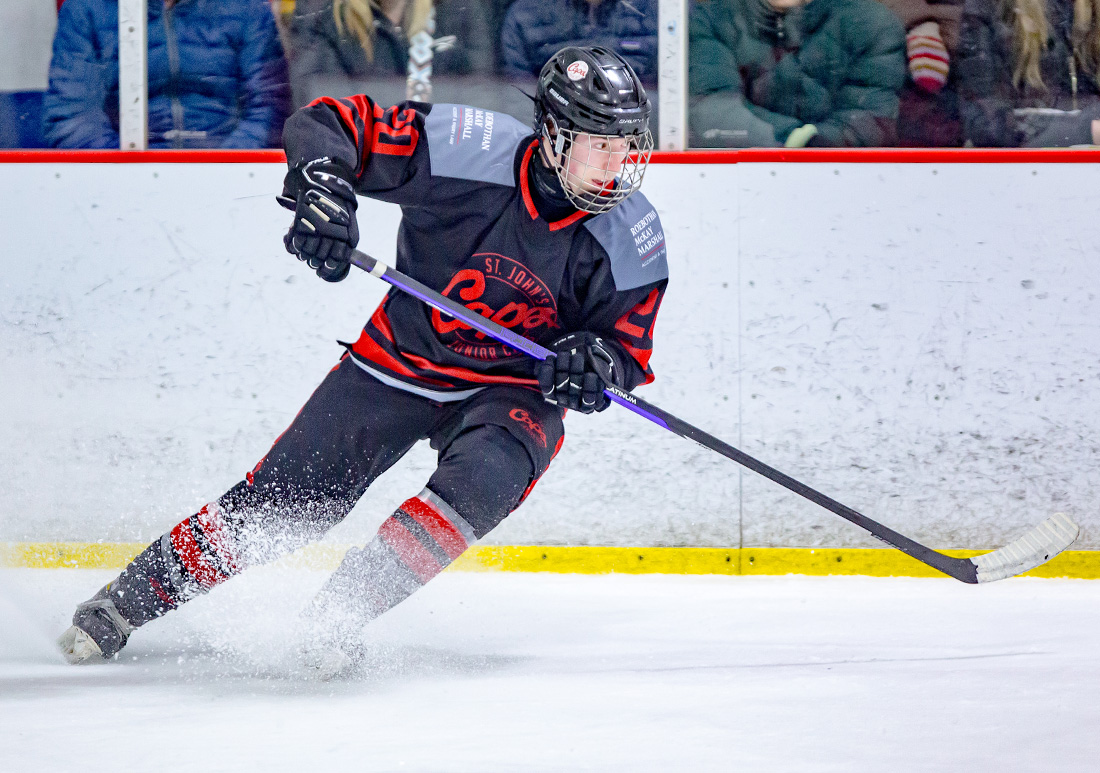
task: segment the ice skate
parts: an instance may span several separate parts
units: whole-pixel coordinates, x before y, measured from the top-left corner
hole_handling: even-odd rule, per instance
[[[87,601],[79,604],[73,618],[73,625],[60,636],[57,642],[63,656],[70,664],[91,664],[104,662],[114,657],[120,651],[135,628],[122,616],[109,596],[109,584]]]
[[[331,681],[350,677],[360,670],[363,662],[362,651],[349,651],[349,648],[341,647],[332,642],[310,642],[301,647],[298,654],[298,663],[302,675],[312,680]]]
[[[366,659],[366,652],[360,637],[355,635],[349,630],[338,631],[332,628],[315,625],[308,629],[299,641],[296,654],[298,669],[303,677],[311,680],[330,681],[351,677],[361,669]]]
[[[325,681],[350,677],[360,670],[366,658],[363,636],[365,627],[375,615],[362,603],[371,595],[358,586],[362,578],[357,571],[348,572],[353,564],[346,558],[321,590],[299,613],[300,629],[297,650],[298,666],[304,678]],[[357,555],[360,551],[353,548],[349,555]]]

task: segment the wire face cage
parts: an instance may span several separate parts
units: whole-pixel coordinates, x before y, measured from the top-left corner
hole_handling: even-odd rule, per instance
[[[612,209],[640,188],[654,145],[652,133],[648,130],[641,134],[625,136],[587,133],[557,127],[555,131],[544,123],[543,135],[554,150],[554,168],[565,194],[578,210],[594,214],[602,213]]]

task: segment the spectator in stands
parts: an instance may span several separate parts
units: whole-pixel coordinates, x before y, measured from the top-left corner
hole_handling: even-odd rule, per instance
[[[283,122],[290,112],[287,67],[269,0],[148,0],[148,135],[150,148],[256,148],[280,146]],[[49,146],[67,148],[119,148],[118,4],[113,0],[67,0],[60,9],[44,109],[44,130]]]
[[[957,81],[952,61],[957,47],[962,0],[878,0],[897,15],[906,30],[906,47],[909,75],[901,92],[898,125],[899,145],[913,147],[936,146],[960,146],[963,142],[962,126],[958,106]]]
[[[694,5],[691,22],[689,71],[691,144],[698,147],[805,146],[877,146],[897,144],[898,93],[904,84],[906,66],[904,30],[895,15],[873,0],[701,0]]]
[[[432,0],[298,0],[289,24],[291,39],[291,80],[296,108],[304,105],[321,95],[340,97],[366,91],[388,103],[407,98],[430,102],[432,76],[464,76],[491,73],[494,55],[485,7],[480,0],[437,0],[433,7]],[[402,94],[389,94],[377,81],[403,81]]]
[[[976,146],[1017,147],[1057,147],[1100,143],[1100,0],[967,0],[964,7],[957,67],[966,137]]]
[[[501,39],[501,33],[505,17],[514,0],[486,0],[488,18],[491,38],[493,43],[495,68],[499,71],[503,69],[503,61]]]
[[[646,85],[655,85],[657,78],[657,44],[658,0],[515,0],[506,14],[501,33],[501,52],[504,74],[514,80],[535,79],[543,64],[556,52],[564,46],[602,46],[621,55]]]

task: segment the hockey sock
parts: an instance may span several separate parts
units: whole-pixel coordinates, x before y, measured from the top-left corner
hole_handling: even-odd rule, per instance
[[[198,513],[183,521],[139,554],[107,588],[108,595],[124,618],[132,625],[137,627],[170,611],[194,596],[202,594],[241,571],[245,566],[216,504],[210,504],[202,508]]]
[[[446,568],[476,540],[473,529],[452,507],[426,487],[418,496],[407,500],[383,523],[374,539],[363,548],[350,550],[337,570],[322,589],[306,614],[317,618],[335,629],[349,634],[402,601]]]

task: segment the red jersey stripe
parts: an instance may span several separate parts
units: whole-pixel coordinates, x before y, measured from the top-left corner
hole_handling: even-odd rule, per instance
[[[506,376],[497,376],[487,375],[463,368],[443,366],[433,363],[426,359],[412,354],[404,354],[408,360],[424,370],[450,376],[474,383],[495,384],[508,384],[526,386],[537,386],[537,380],[533,378],[528,379]]]
[[[535,140],[530,144],[523,157],[520,169],[520,188],[525,207],[532,220],[537,219],[539,215],[530,192],[528,181],[528,170],[534,151],[538,144],[539,140]],[[549,224],[549,231],[555,231],[564,229],[590,214],[579,210],[562,219]]]
[[[652,354],[652,349],[639,349],[619,339],[617,341],[638,363],[646,373],[647,380],[643,383],[649,383],[653,380],[653,376],[648,373],[648,364]]]
[[[530,161],[534,150],[538,143],[537,139],[530,144],[525,152],[521,163],[519,183],[524,204],[532,220],[538,219],[538,213],[533,201],[529,188],[528,179],[528,170]]]
[[[563,219],[550,223],[549,228],[550,231],[555,231],[560,230],[569,226],[588,215],[589,213],[577,210],[578,211]]]
[[[645,301],[622,315],[615,325],[615,329],[635,339],[643,339],[646,333],[646,329],[629,321],[632,316],[637,315],[645,317],[653,313],[660,294],[659,290],[655,289],[650,292]]]
[[[374,326],[389,342],[395,343],[394,335],[387,315],[384,310],[384,302],[375,311],[370,320],[370,324]]]
[[[336,109],[345,126],[351,135],[357,147],[360,147],[360,136],[354,114],[352,109],[345,101],[326,96],[319,98],[309,105],[324,104]],[[362,116],[362,111],[360,108],[360,113]]]
[[[392,355],[386,351],[371,337],[369,328],[365,328],[356,342],[352,345],[352,351],[356,354],[373,363],[402,375],[417,378],[424,378],[406,366]],[[452,386],[447,382],[441,381],[425,378],[425,380],[440,386]]]

